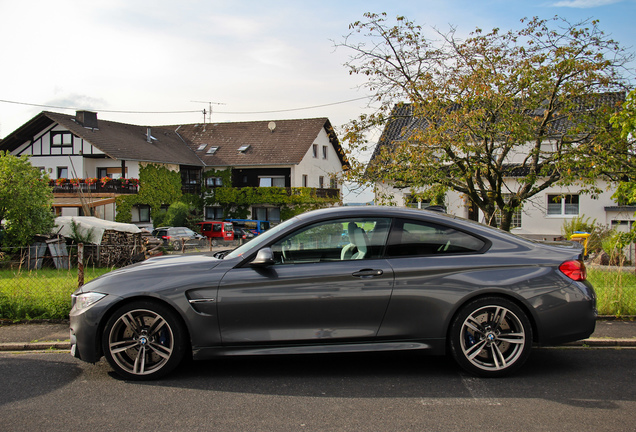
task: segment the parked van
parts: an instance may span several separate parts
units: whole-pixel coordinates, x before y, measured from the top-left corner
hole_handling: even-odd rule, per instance
[[[236,219],[227,219],[225,220],[234,224],[234,225],[249,231],[256,235],[261,234],[270,228],[270,222],[263,220]]]
[[[234,240],[234,234],[233,225],[231,222],[217,221],[206,221],[204,222],[199,222],[201,234],[208,238],[212,239],[213,244],[223,241],[230,241]]]

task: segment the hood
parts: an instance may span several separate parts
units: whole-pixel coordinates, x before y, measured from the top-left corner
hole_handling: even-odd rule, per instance
[[[194,279],[207,278],[209,273],[222,261],[207,254],[190,254],[186,255],[157,257],[107,273],[89,282],[79,289],[78,292],[94,291],[109,294],[115,294],[132,290],[144,292],[151,292],[183,285]]]

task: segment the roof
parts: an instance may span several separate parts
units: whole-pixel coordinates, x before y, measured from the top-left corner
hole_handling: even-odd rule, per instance
[[[334,130],[327,118],[225,123],[195,124],[150,127],[151,143],[147,139],[148,127],[103,120],[97,121],[97,128],[85,127],[76,120],[76,116],[43,111],[0,142],[0,150],[13,151],[42,131],[56,123],[67,129],[77,136],[89,142],[112,159],[198,166],[222,167],[231,166],[297,165],[307,153],[318,135],[324,128],[344,168],[349,166]],[[208,151],[213,147],[217,148],[214,153]]]
[[[155,139],[148,142],[146,138],[148,127],[109,121],[100,119],[97,128],[93,129],[85,127],[76,121],[75,116],[45,111],[39,114],[4,139],[0,145],[1,149],[12,151],[33,137],[44,129],[56,123],[67,129],[75,135],[89,142],[112,159],[201,166],[202,162],[184,143],[177,133],[167,130],[159,130],[155,127],[151,127],[151,134]]]
[[[392,145],[395,142],[407,140],[416,130],[425,128],[429,125],[427,120],[413,116],[413,106],[409,103],[398,103],[393,108],[390,116],[374,151],[372,159],[376,156],[383,147]],[[605,107],[618,107],[620,103],[625,100],[625,92],[608,92],[604,93],[591,94],[577,98],[573,102],[576,108],[572,111],[574,114],[579,113],[579,117],[598,108]],[[560,136],[570,128],[576,120],[571,118],[566,115],[554,118],[550,131],[554,136]],[[541,108],[527,112],[528,115],[535,117],[543,115],[546,109]],[[459,108],[458,104],[453,104],[449,107],[449,111],[453,111]]]
[[[339,142],[328,119],[322,118],[222,123],[194,124],[169,127],[183,137],[188,143],[191,149],[206,165],[212,167],[274,165],[291,165],[300,163],[307,153],[323,128],[326,132],[343,165],[348,165],[345,159]]]

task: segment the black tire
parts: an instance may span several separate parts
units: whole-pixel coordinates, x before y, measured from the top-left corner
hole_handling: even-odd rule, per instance
[[[176,240],[172,242],[171,245],[174,251],[181,251],[182,249],[182,242],[178,240]]]
[[[135,380],[149,380],[158,378],[165,375],[175,369],[181,362],[184,357],[187,347],[187,334],[183,325],[174,312],[166,306],[156,302],[140,300],[123,306],[114,312],[106,324],[102,337],[102,346],[105,357],[115,372],[126,379]]]
[[[475,300],[463,306],[451,324],[449,339],[451,354],[459,365],[465,370],[474,375],[485,377],[499,377],[507,375],[519,369],[525,362],[529,356],[532,346],[532,329],[531,324],[525,312],[513,302],[504,298],[496,297],[488,297]]]

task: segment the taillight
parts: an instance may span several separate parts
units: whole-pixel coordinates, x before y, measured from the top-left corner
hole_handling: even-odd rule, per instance
[[[563,263],[559,266],[559,270],[565,274],[569,278],[576,281],[583,281],[587,279],[586,267],[582,261],[575,260],[571,260]]]

